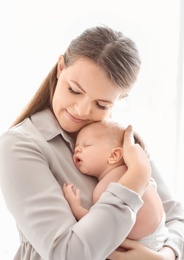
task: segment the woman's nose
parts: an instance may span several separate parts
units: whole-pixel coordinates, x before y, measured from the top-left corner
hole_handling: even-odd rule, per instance
[[[81,100],[77,102],[77,104],[76,102],[74,106],[75,110],[79,116],[86,116],[90,114],[91,112],[91,106],[88,100]]]

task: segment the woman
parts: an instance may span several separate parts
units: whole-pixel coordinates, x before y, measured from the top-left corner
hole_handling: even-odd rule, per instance
[[[81,190],[83,205],[89,209],[92,204],[92,194],[96,184],[96,180],[77,171],[72,160],[73,145],[77,133],[84,125],[109,117],[112,109],[117,101],[127,95],[135,81],[140,67],[140,60],[134,43],[119,32],[114,31],[106,27],[95,27],[87,30],[81,35],[71,42],[64,55],[59,57],[58,61],[24,111],[16,121],[13,127],[2,136],[0,142],[1,187],[8,208],[15,219],[20,234],[21,244],[14,259],[50,260],[73,259],[102,260],[106,258],[112,259],[165,259],[183,259],[184,243],[184,210],[178,202],[174,201],[157,171],[152,163],[152,174],[158,184],[158,191],[162,199],[166,215],[166,224],[170,231],[170,235],[163,248],[160,252],[154,252],[139,244],[125,239],[135,222],[136,214],[142,204],[141,198],[148,184],[151,173],[150,164],[140,146],[133,143],[131,127],[125,132],[124,159],[128,169],[122,178],[116,183],[111,183],[98,202],[93,206],[93,210],[77,223],[66,200],[61,192],[62,183],[74,183]],[[113,251],[124,241],[123,245],[127,252]],[[135,181],[135,171],[137,177]]]

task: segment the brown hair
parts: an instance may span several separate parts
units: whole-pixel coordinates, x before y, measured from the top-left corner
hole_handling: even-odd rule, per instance
[[[63,56],[66,68],[72,64],[81,57],[89,58],[92,61],[103,68],[106,72],[109,77],[116,85],[122,89],[122,97],[126,96],[135,82],[139,71],[141,62],[139,56],[137,49],[134,42],[120,32],[114,30],[106,26],[97,26],[85,30],[81,35],[79,35],[76,39],[72,40],[69,46]],[[57,64],[56,64],[45,79],[38,90],[33,97],[29,103],[20,115],[13,124],[14,125],[19,123],[29,116],[46,108],[50,108],[52,111],[52,100],[56,86],[57,82]]]

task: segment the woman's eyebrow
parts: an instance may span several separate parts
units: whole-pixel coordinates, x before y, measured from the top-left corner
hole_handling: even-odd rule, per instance
[[[99,101],[111,104],[113,104],[113,102],[109,100],[99,99],[97,100]]]

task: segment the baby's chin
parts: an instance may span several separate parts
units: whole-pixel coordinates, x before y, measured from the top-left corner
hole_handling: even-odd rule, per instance
[[[90,176],[90,172],[86,169],[85,169],[82,167],[78,167],[78,169],[82,174]]]

